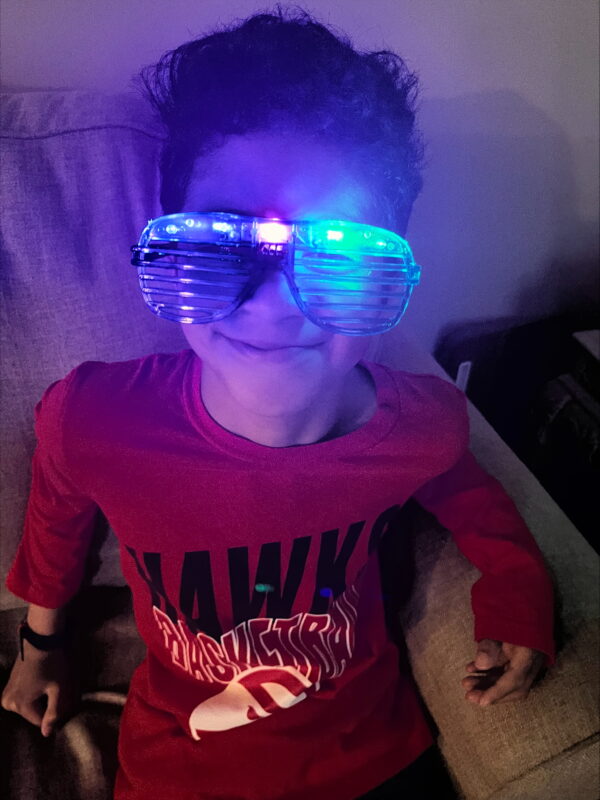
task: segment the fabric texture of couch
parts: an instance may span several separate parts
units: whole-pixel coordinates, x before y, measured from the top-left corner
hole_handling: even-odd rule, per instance
[[[187,346],[178,326],[156,319],[143,306],[128,252],[148,218],[159,214],[157,164],[161,135],[142,99],[134,95],[106,95],[78,92],[32,92],[5,95],[2,104],[2,317],[2,433],[0,457],[1,511],[0,568],[4,579],[17,546],[25,510],[33,446],[33,409],[45,388],[83,360],[124,360],[152,352],[176,351]],[[476,410],[471,408],[473,450],[481,464],[503,482],[538,540],[556,580],[561,605],[562,641],[555,667],[533,688],[527,701],[480,709],[465,702],[460,680],[474,653],[469,589],[479,574],[458,552],[449,534],[414,504],[406,508],[408,534],[400,558],[405,566],[414,558],[416,578],[399,615],[415,677],[439,735],[438,742],[461,797],[470,800],[594,800],[600,796],[598,737],[598,559],[576,529]],[[10,800],[45,798],[103,800],[110,797],[116,761],[116,731],[129,677],[145,651],[133,624],[128,592],[121,578],[116,540],[100,517],[86,585],[72,606],[73,619],[94,619],[93,629],[79,632],[74,658],[79,664],[84,699],[77,714],[49,740],[14,714],[0,711],[0,746],[8,764],[0,794]],[[396,368],[443,374],[433,359],[409,340],[401,327],[379,340],[377,360]],[[0,588],[0,677],[3,686],[16,653],[15,628],[25,605]],[[117,641],[127,660],[111,659]]]

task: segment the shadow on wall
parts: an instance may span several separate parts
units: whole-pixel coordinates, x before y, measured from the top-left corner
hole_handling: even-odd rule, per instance
[[[592,219],[588,223],[578,216],[578,195],[571,143],[554,121],[513,91],[502,91],[423,101],[421,123],[427,144],[427,163],[424,192],[416,205],[408,236],[418,260],[424,267],[422,281],[413,299],[406,323],[431,351],[441,328],[456,322],[507,317],[525,321],[590,306],[598,299],[598,230]]]

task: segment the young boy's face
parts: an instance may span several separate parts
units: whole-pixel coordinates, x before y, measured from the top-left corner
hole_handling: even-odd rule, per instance
[[[343,390],[346,378],[366,352],[371,337],[334,334],[324,330],[307,319],[296,305],[282,271],[272,271],[253,296],[227,318],[210,324],[181,325],[191,347],[203,361],[204,374],[219,382],[221,390],[244,409],[269,416],[298,413],[333,392]],[[389,221],[378,218],[369,188],[358,176],[350,173],[342,154],[297,136],[263,132],[244,136],[229,137],[221,148],[197,164],[182,211],[222,211],[285,219],[339,219],[389,227]],[[250,349],[238,343],[253,344],[265,349]]]

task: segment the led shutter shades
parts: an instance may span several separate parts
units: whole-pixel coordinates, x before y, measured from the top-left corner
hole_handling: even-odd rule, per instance
[[[146,305],[157,315],[181,323],[198,324],[217,321],[230,315],[257,289],[266,265],[276,265],[283,270],[298,308],[314,323],[327,330],[348,335],[373,335],[390,329],[400,320],[414,287],[420,280],[420,268],[416,265],[409,244],[399,235],[381,228],[347,221],[327,220],[290,222],[217,212],[197,213],[189,212],[164,216],[150,221],[142,233],[138,245],[132,248],[132,263],[137,267],[140,285]]]

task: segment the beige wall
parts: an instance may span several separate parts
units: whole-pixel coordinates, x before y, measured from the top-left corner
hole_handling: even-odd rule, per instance
[[[446,326],[457,322],[513,316],[521,320],[586,307],[597,297],[598,213],[598,13],[596,0],[312,0],[305,8],[351,34],[357,46],[368,49],[388,47],[401,53],[420,74],[423,84],[422,123],[430,148],[425,190],[415,209],[408,235],[418,260],[424,265],[424,277],[403,323],[430,348]],[[201,0],[3,0],[0,32],[2,81],[7,87],[123,89],[140,66],[154,61],[162,52],[220,22],[243,16],[264,5],[260,2]]]

